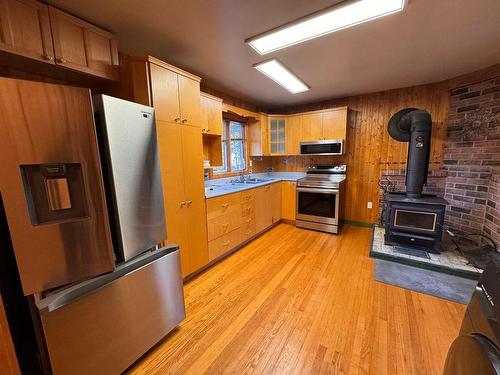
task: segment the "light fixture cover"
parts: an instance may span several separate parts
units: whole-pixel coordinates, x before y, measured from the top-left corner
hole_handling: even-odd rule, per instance
[[[278,28],[249,39],[245,42],[262,55],[296,44],[355,25],[404,10],[405,0],[358,0],[341,5],[332,7]]]
[[[300,79],[276,59],[272,59],[261,63],[255,64],[254,67],[258,70],[283,87],[292,93],[295,94],[309,90],[309,87]]]

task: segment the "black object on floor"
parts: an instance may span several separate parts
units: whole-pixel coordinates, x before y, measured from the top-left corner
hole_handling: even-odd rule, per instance
[[[497,260],[487,266],[480,279],[468,306],[464,317],[459,335],[452,344],[449,350],[444,368],[443,375],[500,375],[500,286],[499,282],[500,276],[500,264]]]
[[[476,285],[476,281],[456,276],[414,267],[384,260],[376,259],[375,268],[375,280],[381,282],[399,287],[434,296],[459,303],[468,304]]]

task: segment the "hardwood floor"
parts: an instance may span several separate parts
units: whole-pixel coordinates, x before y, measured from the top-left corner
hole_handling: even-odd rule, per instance
[[[372,229],[350,226],[346,226],[340,236],[299,229],[289,224],[281,224],[233,255],[190,282],[185,287],[187,318],[178,328],[131,369],[130,374],[291,374],[440,374],[449,346],[458,332],[466,306],[373,281],[374,261],[368,257]]]

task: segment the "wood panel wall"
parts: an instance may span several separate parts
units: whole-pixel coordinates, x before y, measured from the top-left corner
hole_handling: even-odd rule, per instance
[[[350,107],[346,155],[339,157],[278,157],[254,159],[254,171],[263,171],[271,165],[275,171],[302,171],[310,164],[347,164],[348,170],[346,197],[346,220],[374,223],[377,221],[379,192],[378,182],[381,169],[400,169],[406,167],[407,151],[407,143],[401,143],[392,139],[387,132],[387,125],[391,116],[399,110],[408,107],[415,107],[429,111],[433,119],[431,158],[430,169],[437,169],[441,167],[443,156],[443,144],[446,134],[446,122],[449,104],[449,92],[447,83],[436,83],[328,101],[310,105],[291,108],[281,112],[291,113],[342,106]],[[368,201],[372,202],[372,209],[367,208]]]

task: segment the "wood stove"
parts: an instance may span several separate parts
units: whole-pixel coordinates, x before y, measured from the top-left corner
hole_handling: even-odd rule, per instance
[[[389,245],[399,245],[415,247],[431,252],[439,253],[446,205],[446,200],[435,196],[422,194],[423,187],[427,179],[430,150],[432,120],[428,112],[414,108],[406,108],[393,115],[388,124],[388,131],[392,138],[402,142],[409,142],[406,177],[406,193],[391,193],[386,196],[385,243]]]
[[[408,198],[405,193],[390,193],[387,197],[387,202],[385,224],[385,243],[391,245],[404,245],[413,247],[436,253],[440,253],[440,243],[442,235],[442,230],[444,221],[445,209],[447,203],[444,199],[430,195],[423,195],[419,198]]]

